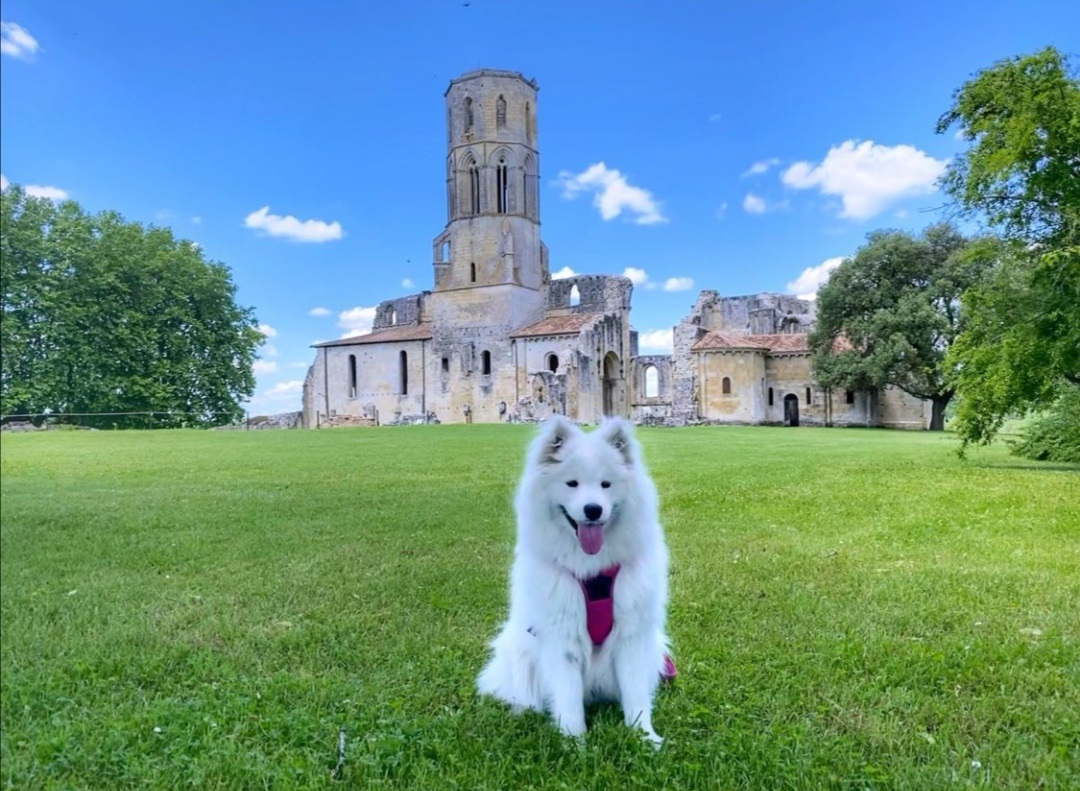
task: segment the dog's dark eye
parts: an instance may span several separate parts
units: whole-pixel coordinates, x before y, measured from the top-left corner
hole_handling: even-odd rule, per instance
[[[611,487],[611,482],[607,481],[602,481],[601,486],[606,489]]]
[[[578,481],[574,480],[570,480],[572,481],[567,481],[567,486],[571,487],[572,488],[576,488],[578,485]]]

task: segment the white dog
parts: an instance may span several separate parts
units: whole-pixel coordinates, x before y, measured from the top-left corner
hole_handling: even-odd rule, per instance
[[[517,536],[511,576],[509,617],[492,644],[494,654],[478,679],[479,691],[510,704],[514,710],[548,710],[562,733],[579,738],[586,732],[585,704],[597,701],[619,701],[627,725],[637,726],[657,748],[662,742],[650,722],[653,699],[660,680],[674,676],[665,630],[668,556],[657,514],[657,497],[628,422],[610,418],[589,434],[562,417],[548,420],[531,446],[516,498]]]

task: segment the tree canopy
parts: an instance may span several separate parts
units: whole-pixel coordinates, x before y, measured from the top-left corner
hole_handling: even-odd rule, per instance
[[[1051,47],[1034,54],[1000,62],[974,76],[954,93],[952,106],[937,122],[939,134],[956,125],[972,146],[947,169],[941,184],[962,213],[983,219],[1000,234],[998,261],[990,277],[962,297],[968,325],[948,354],[951,382],[960,396],[955,427],[965,444],[990,442],[1008,415],[1048,405],[1067,387],[1080,387],[1080,83],[1066,58]]]
[[[931,400],[934,406],[931,429],[943,429],[944,410],[953,395],[943,357],[962,327],[961,294],[982,277],[987,267],[984,243],[973,244],[947,223],[930,226],[918,237],[902,231],[874,231],[854,256],[841,263],[818,293],[816,327],[810,336],[815,377],[824,386],[867,391],[893,385],[914,396]]]
[[[60,204],[28,196],[15,184],[3,190],[0,214],[0,264],[2,268],[0,400],[4,414],[55,412],[172,412],[154,417],[154,425],[208,425],[229,422],[242,416],[241,404],[255,389],[251,363],[262,340],[252,310],[237,305],[230,271],[220,263],[207,261],[196,243],[176,239],[170,230],[127,222],[113,211],[89,215],[71,200]],[[82,421],[94,425],[145,426],[146,418],[114,417]]]

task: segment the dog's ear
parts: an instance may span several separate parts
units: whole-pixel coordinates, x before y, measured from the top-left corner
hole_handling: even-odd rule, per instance
[[[555,415],[548,419],[544,424],[537,441],[536,458],[537,462],[542,465],[549,465],[557,463],[561,460],[561,453],[566,444],[579,429],[563,416]]]
[[[627,466],[636,466],[638,459],[638,451],[631,424],[620,418],[607,418],[601,424],[598,430],[603,440],[617,450]]]

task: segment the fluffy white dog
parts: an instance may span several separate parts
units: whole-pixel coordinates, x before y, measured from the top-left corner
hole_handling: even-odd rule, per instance
[[[652,727],[651,708],[660,679],[674,676],[665,629],[668,557],[657,513],[657,497],[628,422],[608,418],[595,430],[587,434],[563,417],[548,419],[530,448],[516,498],[517,529],[515,555],[511,573],[509,617],[491,645],[494,653],[478,680],[479,691],[508,703],[517,712],[527,709],[549,712],[562,733],[578,738],[586,732],[585,704],[598,701],[620,702],[627,725],[638,727],[657,748],[663,742]]]

